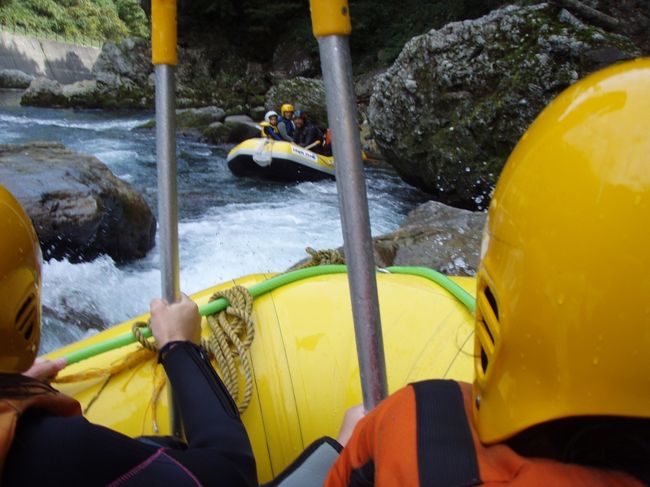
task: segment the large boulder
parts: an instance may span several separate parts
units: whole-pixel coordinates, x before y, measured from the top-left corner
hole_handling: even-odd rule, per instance
[[[482,231],[487,215],[482,212],[475,212],[454,208],[435,201],[430,201],[421,205],[411,212],[397,231],[374,239],[376,265],[383,267],[396,265],[429,267],[450,275],[475,275],[478,265]]]
[[[425,190],[446,203],[472,209],[486,207],[491,191],[507,157],[529,124],[554,96],[576,80],[605,65],[640,54],[628,38],[611,34],[584,23],[565,10],[541,4],[528,7],[509,6],[476,20],[452,23],[409,41],[394,64],[376,83],[370,104],[368,115],[379,149],[406,181]]]
[[[143,198],[127,183],[115,177],[105,165],[94,157],[74,152],[59,143],[49,142],[34,142],[20,145],[0,145],[0,180],[21,202],[34,223],[45,258],[68,258],[74,261],[91,260],[101,254],[107,254],[117,261],[122,262],[143,257],[154,246],[156,222],[151,210]]]
[[[0,69],[0,88],[5,89],[26,89],[35,78],[35,77],[17,69]]]
[[[282,104],[287,103],[293,104],[297,110],[302,110],[307,111],[314,123],[323,127],[327,125],[327,113],[324,84],[322,80],[313,79],[301,77],[284,80],[277,84],[271,87],[267,94],[265,106],[266,110],[274,110],[279,112]]]
[[[203,130],[202,136],[204,140],[212,144],[231,143],[237,144],[249,138],[260,137],[260,127],[254,122],[252,118],[246,115],[234,115],[226,117],[223,123],[213,123]]]
[[[56,81],[42,77],[38,77],[32,81],[27,89],[23,94],[21,98],[21,104],[30,106],[55,107],[60,107],[67,106],[67,100],[63,93],[62,86]]]

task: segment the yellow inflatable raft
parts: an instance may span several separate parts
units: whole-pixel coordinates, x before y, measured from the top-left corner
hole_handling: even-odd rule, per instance
[[[324,435],[335,437],[346,409],[362,402],[347,274],[337,273],[310,277],[282,286],[255,299],[253,309],[255,336],[249,354],[252,364],[253,396],[242,417],[251,439],[261,481],[268,481],[292,461],[314,440]],[[450,378],[471,381],[473,376],[473,314],[454,296],[430,279],[403,273],[415,268],[403,268],[402,273],[377,273],[389,390],[393,391],[412,381],[428,378]],[[60,375],[64,377],[82,372],[92,377],[77,382],[58,384],[59,388],[80,401],[89,420],[109,427],[133,437],[141,435],[171,434],[166,385],[156,399],[155,385],[163,375],[153,356],[109,378],[96,371],[130,359],[140,345],[132,344],[69,366]],[[48,358],[68,355],[87,346],[130,331],[133,323],[149,317],[143,315],[53,353]],[[227,282],[195,294],[192,298],[200,305],[206,304],[214,292],[239,284],[251,289],[272,275],[251,275]],[[450,278],[471,301],[475,285],[474,278]]]
[[[227,156],[228,167],[236,176],[255,177],[263,179],[278,181],[312,181],[335,177],[334,161],[332,157],[324,156],[290,142],[278,141],[265,138],[252,138],[244,141],[232,149]]]

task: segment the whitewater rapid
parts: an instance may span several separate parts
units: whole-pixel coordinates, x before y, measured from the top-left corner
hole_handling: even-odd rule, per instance
[[[192,293],[226,280],[250,273],[282,271],[305,256],[305,247],[332,248],[342,246],[342,239],[335,182],[330,181],[284,184],[264,183],[236,178],[228,171],[225,159],[229,147],[215,147],[187,138],[179,138],[178,145],[181,287],[184,292]],[[146,311],[150,300],[160,295],[159,255],[157,246],[142,260],[119,266],[108,257],[101,257],[89,263],[73,264],[66,260],[45,262],[43,266],[43,287],[44,327],[41,353],[47,352]],[[57,110],[0,106],[0,143],[19,143],[36,140],[56,140],[75,150],[96,156],[118,176],[132,184],[156,211],[155,132],[136,128],[151,117],[150,113]],[[396,230],[407,212],[426,199],[423,194],[405,184],[392,172],[384,168],[367,168],[366,173],[373,236]]]

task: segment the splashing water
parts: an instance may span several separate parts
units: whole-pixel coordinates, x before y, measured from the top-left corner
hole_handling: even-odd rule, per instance
[[[186,138],[178,138],[179,229],[182,291],[192,293],[226,280],[250,273],[282,271],[305,256],[304,247],[333,248],[342,245],[336,186],[333,181],[281,184],[234,178],[224,161],[229,147],[214,147]],[[65,260],[45,262],[43,268],[43,287],[44,327],[41,352],[46,352],[147,311],[149,301],[160,295],[159,255],[157,245],[145,258],[125,265],[118,265],[105,255],[89,263],[73,264]],[[72,149],[96,156],[118,176],[132,184],[156,211],[156,177],[154,132],[135,128],[151,117],[150,113],[57,110],[11,107],[0,107],[0,143],[18,143],[36,140],[52,140],[60,142]],[[393,172],[383,168],[366,168],[368,195],[373,236],[394,230],[413,207],[426,199],[425,195],[402,182]]]

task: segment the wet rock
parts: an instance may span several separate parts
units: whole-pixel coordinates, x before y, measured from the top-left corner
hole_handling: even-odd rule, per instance
[[[215,122],[222,122],[225,117],[225,111],[221,107],[210,106],[209,107],[186,109],[176,111],[176,123],[178,128],[204,128]]]
[[[119,263],[143,257],[154,246],[156,222],[151,210],[143,198],[127,183],[115,177],[109,169],[96,158],[69,150],[61,144],[52,142],[35,142],[21,145],[0,145],[0,180],[21,202],[34,223],[45,258],[68,258],[74,261],[89,261],[101,254],[107,254]]]
[[[251,118],[256,121],[262,121],[267,110],[264,106],[258,106],[251,108],[250,113]]]
[[[311,79],[299,77],[292,79],[284,80],[270,89],[267,94],[265,106],[266,110],[274,110],[279,112],[281,105],[285,103],[290,103],[294,105],[297,110],[303,110],[308,112],[312,121],[316,124],[323,127],[327,125],[327,116],[324,85],[322,80]]]
[[[487,215],[482,212],[476,212],[454,208],[435,201],[430,201],[421,205],[411,212],[397,231],[374,239],[375,257],[378,266],[385,267],[393,265],[420,266],[428,267],[450,275],[474,275],[478,266],[482,231]]]
[[[409,41],[394,64],[376,83],[369,107],[368,116],[378,146],[385,158],[406,181],[434,195],[437,199],[446,203],[471,209],[486,208],[491,191],[507,157],[527,127],[555,95],[580,78],[606,64],[638,55],[639,51],[627,38],[609,33],[579,21],[565,11],[545,4],[526,7],[512,6],[497,10],[479,19],[452,23]]]
[[[21,98],[21,104],[30,106],[53,107],[60,107],[67,106],[67,101],[63,93],[61,85],[56,81],[44,77],[40,77],[33,80],[27,89],[23,94]]]
[[[35,78],[35,77],[28,74],[20,70],[12,69],[2,69],[0,72],[0,88],[7,89],[26,89]]]
[[[226,117],[223,123],[213,123],[204,130],[201,137],[207,142],[215,144],[229,143],[236,144],[248,139],[260,136],[260,130],[258,125],[247,115],[236,115]]]
[[[404,223],[394,232],[373,239],[375,265],[379,267],[400,266],[418,266],[427,267],[449,275],[475,275],[479,263],[482,232],[487,216],[485,212],[475,212],[456,208],[434,201],[429,201],[419,206],[408,214]],[[289,270],[295,269],[310,259],[305,259],[293,265]],[[341,246],[337,251],[344,253]]]
[[[202,136],[203,140],[209,143],[214,144],[218,144],[227,143],[230,132],[230,128],[221,122],[216,122],[211,124],[203,131]]]
[[[230,121],[226,120],[225,124],[229,131],[229,134],[226,142],[231,143],[239,143],[249,138],[260,137],[260,129],[253,121],[241,121],[234,120]]]

